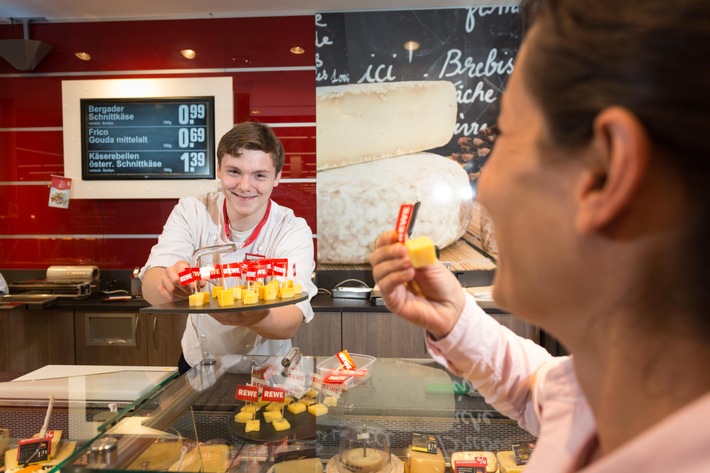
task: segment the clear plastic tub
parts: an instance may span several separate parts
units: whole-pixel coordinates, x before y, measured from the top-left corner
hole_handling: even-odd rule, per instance
[[[325,381],[328,376],[335,375],[341,375],[346,377],[344,385],[348,387],[353,387],[367,380],[372,375],[372,368],[376,358],[372,356],[351,353],[349,354],[357,368],[353,370],[345,370],[337,356],[333,356],[321,362],[317,366],[317,371]]]

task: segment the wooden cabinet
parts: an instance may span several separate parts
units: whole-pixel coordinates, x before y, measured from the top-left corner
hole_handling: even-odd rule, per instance
[[[0,371],[27,372],[35,370],[49,364],[75,364],[74,345],[74,322],[73,311],[57,310],[32,310],[13,309],[0,311]]]
[[[316,312],[313,319],[307,324],[302,324],[297,334],[293,339],[293,345],[300,348],[304,355],[323,356],[331,356],[340,351],[342,346],[342,329],[341,316],[340,312]]]
[[[85,312],[77,311],[75,315],[76,335],[76,363],[92,365],[162,366],[176,366],[181,352],[180,344],[187,316],[182,314],[143,315],[137,312]]]
[[[400,358],[429,358],[425,345],[424,330],[388,312],[342,312],[343,348],[354,353],[366,354],[377,357]]]
[[[187,314],[153,314],[142,317],[147,317],[146,332],[147,356],[146,365],[153,366],[176,366],[179,358],[182,352],[181,342],[187,318]]]

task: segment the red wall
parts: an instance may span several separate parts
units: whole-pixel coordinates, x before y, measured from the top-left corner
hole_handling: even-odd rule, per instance
[[[20,72],[0,58],[0,269],[42,269],[55,264],[96,264],[102,269],[129,269],[143,264],[177,199],[121,199],[71,200],[69,209],[49,208],[48,204],[50,175],[63,175],[63,146],[61,81],[76,79],[227,76],[233,79],[235,123],[252,119],[272,125],[286,147],[287,161],[280,185],[274,190],[273,198],[307,220],[315,234],[316,230],[315,191],[315,99],[314,18],[310,16],[123,22],[69,23],[30,23],[30,38],[54,45],[52,51],[33,71]],[[22,25],[1,25],[0,39],[22,38]],[[197,57],[191,61],[182,57],[179,51],[186,48],[197,50]],[[82,61],[73,56],[77,50],[91,53],[92,61]],[[306,54],[294,55],[288,51],[294,45],[305,47]]]

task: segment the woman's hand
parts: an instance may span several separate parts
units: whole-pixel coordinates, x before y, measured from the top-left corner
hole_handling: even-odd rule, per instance
[[[404,244],[397,242],[397,232],[391,231],[383,234],[378,238],[375,251],[370,255],[370,262],[373,268],[373,275],[388,309],[399,316],[425,329],[436,339],[440,339],[449,333],[460,316],[465,304],[465,297],[459,282],[451,272],[440,262],[417,269],[413,269]]]

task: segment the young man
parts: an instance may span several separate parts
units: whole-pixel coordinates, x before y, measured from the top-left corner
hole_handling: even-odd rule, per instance
[[[269,126],[254,122],[245,122],[237,125],[222,137],[217,148],[218,174],[221,184],[221,192],[211,192],[201,196],[181,198],[171,214],[141,273],[144,298],[150,303],[156,305],[187,298],[190,292],[189,286],[181,286],[178,279],[179,272],[197,263],[191,259],[195,250],[210,246],[236,243],[237,251],[220,255],[221,263],[239,262],[252,255],[267,258],[289,258],[289,277],[296,268],[296,280],[311,299],[318,291],[310,279],[315,267],[312,233],[304,219],[295,216],[292,210],[278,205],[270,199],[273,188],[278,185],[284,163],[284,148]],[[179,369],[181,373],[198,363],[207,355],[237,354],[242,355],[273,355],[285,353],[291,348],[290,338],[296,334],[302,322],[309,322],[314,316],[309,300],[297,304],[245,312],[210,314],[190,314],[182,340],[183,355],[179,361]],[[246,372],[252,367],[249,357],[245,357],[237,370]]]

